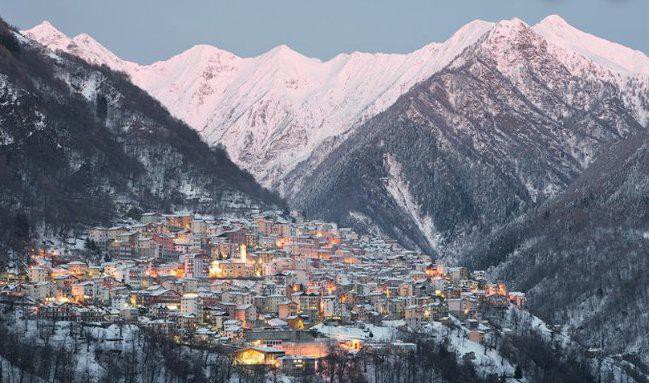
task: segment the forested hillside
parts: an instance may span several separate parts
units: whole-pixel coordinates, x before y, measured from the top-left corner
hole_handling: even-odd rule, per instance
[[[529,305],[538,313],[551,322],[569,324],[576,329],[577,336],[588,344],[615,352],[638,354],[647,364],[649,313],[646,309],[649,305],[649,247],[649,138],[645,135],[631,137],[613,145],[592,164],[562,195],[512,222],[492,235],[480,246],[466,255],[465,260],[479,268],[495,267],[493,275],[514,284],[515,288],[529,292]]]
[[[222,149],[208,147],[191,128],[171,116],[158,102],[130,83],[126,77],[105,67],[95,67],[77,58],[61,53],[55,55],[36,43],[26,40],[2,21],[0,29],[0,181],[2,188],[0,199],[0,243],[15,249],[21,248],[36,229],[48,228],[59,232],[106,221],[130,212],[151,209],[169,210],[198,206],[204,211],[273,204],[282,205],[281,201],[256,183],[252,177],[232,163]]]

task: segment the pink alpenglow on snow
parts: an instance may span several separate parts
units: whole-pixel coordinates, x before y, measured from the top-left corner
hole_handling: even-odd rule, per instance
[[[66,51],[94,64],[103,64],[128,74],[134,83],[159,100],[170,112],[196,129],[207,143],[224,145],[234,162],[251,172],[261,184],[286,193],[285,179],[300,164],[308,160],[316,161],[353,129],[391,105],[414,85],[444,68],[466,48],[481,41],[489,32],[505,34],[514,27],[532,31],[547,42],[567,67],[574,71],[590,70],[592,65],[622,84],[630,78],[646,85],[649,81],[649,59],[644,53],[607,41],[574,28],[554,14],[532,27],[517,19],[495,23],[478,20],[466,24],[443,43],[432,43],[408,54],[372,53],[355,52],[340,54],[327,61],[305,57],[284,44],[256,57],[241,57],[209,45],[198,45],[167,60],[144,65],[122,60],[85,33],[70,39],[46,21],[22,34],[53,49]]]

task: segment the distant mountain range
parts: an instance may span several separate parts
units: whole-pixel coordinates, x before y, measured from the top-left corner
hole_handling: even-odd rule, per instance
[[[445,257],[450,262],[461,260],[478,266],[528,292],[533,310],[552,322],[569,324],[586,343],[617,352],[636,352],[647,364],[646,319],[648,303],[646,242],[649,225],[646,215],[646,138],[649,121],[649,58],[643,53],[575,29],[558,16],[549,16],[533,27],[517,19],[494,22],[474,21],[461,28],[447,42],[431,44],[409,54],[344,53],[326,62],[302,56],[283,45],[254,58],[242,58],[210,46],[197,46],[166,61],[144,66],[120,59],[85,34],[70,39],[46,22],[22,34],[45,45],[126,73],[133,81],[197,131],[210,146],[223,146],[235,163],[251,172],[260,183],[282,194],[292,206],[304,209],[308,215],[391,236],[408,246]]]
[[[93,64],[104,65],[127,74],[134,83],[159,100],[172,114],[189,123],[209,145],[222,145],[235,163],[251,172],[259,182],[303,206],[303,188],[313,189],[305,183],[314,170],[326,160],[329,154],[370,119],[388,108],[415,85],[442,71],[467,49],[472,50],[491,34],[491,59],[498,60],[495,70],[501,71],[508,82],[522,66],[504,55],[521,47],[510,47],[515,29],[503,25],[519,25],[535,37],[534,42],[547,51],[547,60],[565,76],[603,86],[608,84],[620,93],[616,97],[624,111],[641,126],[646,126],[648,119],[649,59],[645,54],[582,32],[571,26],[558,16],[549,16],[532,28],[517,20],[494,23],[477,20],[462,27],[447,42],[430,44],[410,54],[355,53],[339,55],[326,62],[305,57],[285,46],[279,46],[257,57],[244,58],[208,45],[198,45],[168,60],[145,65],[122,60],[85,33],[70,39],[47,22],[22,32],[26,36],[54,49],[71,53]],[[559,110],[548,110],[553,104],[544,105],[524,82],[519,82],[514,97],[522,97],[525,103],[556,123],[561,117],[569,130],[563,104]],[[562,150],[570,151],[580,169],[591,161],[599,142],[609,140],[604,137],[583,137],[588,142],[558,143]],[[555,194],[569,179],[554,180],[552,185],[530,184],[524,185],[532,200]],[[588,108],[587,89],[564,89],[556,78],[555,101],[563,97],[559,92],[571,91],[576,98],[565,100],[573,109]],[[528,68],[530,79],[543,76],[545,67]],[[437,235],[421,226],[421,235],[430,239]],[[544,132],[538,138],[537,144],[542,145]],[[480,109],[486,105],[473,105]]]

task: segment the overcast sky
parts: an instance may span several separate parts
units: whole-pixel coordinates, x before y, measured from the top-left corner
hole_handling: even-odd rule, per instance
[[[583,30],[649,53],[649,0],[392,0],[234,0],[230,1],[180,0],[0,0],[0,15],[11,24],[22,29],[29,28],[45,19],[49,20],[59,29],[71,37],[84,31],[121,57],[142,63],[165,59],[199,43],[210,44],[242,56],[252,56],[266,51],[279,44],[285,44],[307,56],[327,59],[339,53],[354,51],[409,52],[431,42],[442,42],[464,24],[474,19],[494,21],[518,17],[532,25],[551,13],[559,14],[571,24]]]

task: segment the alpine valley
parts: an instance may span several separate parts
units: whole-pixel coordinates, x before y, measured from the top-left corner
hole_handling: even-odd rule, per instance
[[[531,312],[547,322],[565,326],[583,347],[600,348],[649,375],[649,138],[649,58],[643,53],[583,32],[554,14],[531,26],[518,19],[489,22],[477,20],[466,24],[444,42],[432,43],[408,54],[354,52],[341,54],[327,61],[306,57],[283,45],[255,57],[241,57],[209,45],[198,45],[167,60],[145,65],[121,59],[85,33],[70,39],[47,21],[15,35],[6,28],[0,38],[0,111],[0,177],[11,180],[12,198],[0,201],[0,209],[15,211],[26,206],[47,222],[89,207],[65,204],[63,194],[52,193],[38,198],[35,191],[60,190],[45,173],[73,179],[79,193],[90,193],[102,209],[87,222],[99,221],[115,209],[202,206],[214,207],[252,205],[302,210],[308,218],[334,222],[365,234],[393,238],[406,248],[419,250],[448,262],[474,266],[526,293]],[[60,110],[63,102],[76,106],[73,118]],[[24,157],[24,145],[37,155]],[[101,178],[89,177],[101,168]],[[18,170],[17,162],[30,165]]]
[[[55,50],[68,52],[92,63],[126,73],[134,83],[160,101],[175,116],[191,125],[210,146],[223,146],[236,164],[249,171],[261,184],[277,192],[310,215],[394,236],[405,244],[432,251],[486,232],[562,191],[592,162],[603,146],[646,128],[649,120],[649,59],[645,54],[579,31],[554,14],[532,27],[517,19],[494,23],[477,20],[465,25],[444,43],[433,43],[409,54],[343,53],[326,62],[305,57],[283,45],[257,57],[243,58],[211,46],[198,45],[166,61],[143,65],[120,59],[85,33],[70,39],[46,21],[22,34]]]

